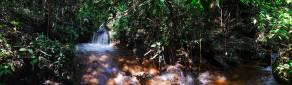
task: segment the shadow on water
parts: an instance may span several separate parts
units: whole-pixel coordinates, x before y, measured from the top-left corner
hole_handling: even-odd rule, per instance
[[[182,71],[183,68],[175,65],[170,65],[160,70],[155,66],[153,62],[145,59],[138,59],[133,55],[125,54],[125,51],[116,51],[120,49],[115,49],[110,51],[102,51],[98,52],[94,51],[87,52],[80,55],[78,60],[81,64],[82,70],[81,68],[80,79],[81,85],[157,85],[155,84],[164,85],[278,85],[274,79],[271,73],[271,67],[266,67],[266,68],[248,65],[244,65],[236,67],[235,68],[223,71],[212,69],[208,66],[203,66],[202,69],[205,69],[199,72],[193,73],[194,74],[198,73],[198,75],[193,75]]]
[[[211,66],[202,66],[203,70],[199,71],[194,71],[195,73],[184,72],[180,66],[180,64],[170,65],[167,66],[162,69],[157,68],[152,61],[145,59],[136,59],[135,55],[131,55],[130,52],[124,49],[120,49],[116,48],[114,43],[109,43],[109,39],[107,29],[101,27],[93,35],[91,43],[84,43],[76,45],[76,56],[75,61],[78,62],[77,66],[79,70],[76,75],[79,75],[76,82],[82,85],[277,85],[271,73],[271,67],[266,68],[249,65],[243,65],[226,71],[222,71],[211,69],[210,70]],[[196,73],[198,75],[192,75]]]
[[[153,63],[148,60],[135,59],[137,58],[133,55],[129,55],[124,50],[120,50],[115,48],[113,43],[109,43],[108,31],[102,25],[93,35],[91,43],[84,43],[76,45],[76,56],[78,56],[74,59],[78,62],[77,66],[80,71],[76,75],[80,75],[77,80],[82,85],[152,85],[156,84],[167,85],[171,84],[180,85],[193,85],[193,80],[191,76],[185,76],[180,68],[176,66],[169,66],[165,72],[161,72],[157,69]]]
[[[197,78],[202,85],[278,85],[278,84],[273,77],[271,72],[270,69],[269,71],[270,67],[266,67],[266,68],[254,66],[248,65],[241,65],[243,66],[239,66],[226,71],[210,70],[210,69],[200,72]]]

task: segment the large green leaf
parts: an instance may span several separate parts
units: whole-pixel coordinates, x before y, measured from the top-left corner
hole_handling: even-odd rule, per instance
[[[192,0],[192,2],[191,2],[194,6],[196,8],[200,11],[204,11],[204,9],[203,5],[202,5],[200,0]]]
[[[269,38],[271,39],[275,38],[279,38],[281,40],[285,39],[289,39],[289,32],[287,30],[283,29],[274,29],[276,30],[271,30],[270,33]]]
[[[27,51],[27,49],[25,48],[20,48],[19,51]]]

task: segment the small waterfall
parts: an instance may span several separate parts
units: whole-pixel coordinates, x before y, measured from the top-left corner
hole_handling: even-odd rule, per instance
[[[81,43],[76,45],[75,47],[75,51],[77,54],[79,53],[94,52],[92,51],[97,52],[105,52],[112,51],[113,49],[111,44],[109,44],[110,42],[109,33],[108,29],[106,25],[106,22],[104,22],[97,30],[93,32],[92,38],[90,42],[88,43]]]
[[[103,45],[108,45],[109,43],[109,34],[106,26],[104,25],[106,24],[102,24],[99,28],[99,29],[96,30],[98,31],[95,31],[92,37],[91,43],[95,43]]]
[[[77,62],[76,66],[80,67],[80,70],[77,72],[76,73],[81,77],[77,78],[80,85],[107,85],[107,82],[110,77],[109,76],[109,75],[114,73],[117,72],[117,68],[115,66],[113,61],[112,60],[112,56],[114,53],[113,45],[109,43],[110,37],[109,39],[109,34],[108,30],[106,26],[106,22],[105,22],[95,31],[93,33],[91,41],[87,43],[81,43],[76,45],[75,48],[76,62]]]

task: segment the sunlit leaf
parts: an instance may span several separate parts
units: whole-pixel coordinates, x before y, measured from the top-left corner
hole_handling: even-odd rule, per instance
[[[292,0],[286,0],[286,3],[290,4],[292,1]]]
[[[31,54],[33,54],[33,50],[32,49],[28,49],[28,52]]]
[[[273,18],[269,16],[271,15],[267,15],[266,14],[267,20],[271,20]]]
[[[156,47],[156,44],[153,44],[149,47]]]
[[[159,42],[155,43],[159,46],[161,46],[161,43]]]
[[[255,24],[257,23],[257,20],[255,19],[254,18],[252,23]]]
[[[192,2],[191,2],[194,6],[196,8],[200,11],[204,11],[204,8],[200,1],[201,0],[192,0]]]
[[[20,48],[19,51],[27,51],[27,49],[25,48]]]
[[[19,22],[13,20],[13,21],[10,22],[11,24],[15,26],[19,26]]]
[[[219,7],[220,5],[220,0],[216,0],[216,6]]]
[[[272,34],[268,35],[268,38],[271,39],[275,36],[275,34]]]

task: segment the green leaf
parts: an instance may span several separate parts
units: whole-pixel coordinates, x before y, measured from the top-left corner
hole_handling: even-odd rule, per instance
[[[156,47],[156,44],[153,44],[149,47]]]
[[[288,4],[292,2],[292,0],[286,0],[286,4],[287,2]]]
[[[10,22],[11,24],[15,26],[19,26],[19,22],[13,20],[13,21]]]
[[[0,77],[4,75],[3,71],[0,71]]]
[[[216,6],[219,7],[220,7],[220,1],[218,0],[216,0]]]
[[[266,15],[267,20],[271,20],[273,18],[269,16],[271,15]]]
[[[271,39],[275,36],[275,34],[272,34],[268,35],[268,38]]]
[[[0,25],[0,29],[2,29],[4,26],[5,25]]]
[[[1,65],[0,68],[0,77],[3,76],[7,75],[12,74],[11,66],[8,64],[3,64],[5,65]]]
[[[252,23],[255,24],[257,23],[257,20],[255,19],[254,18]]]
[[[204,8],[200,1],[201,0],[192,0],[191,5],[192,3],[195,7],[196,8],[200,11],[204,11]]]
[[[27,51],[27,49],[25,48],[20,48],[19,51]]]
[[[284,30],[285,29],[280,29],[278,32],[280,36],[286,39],[289,39],[288,33],[289,35],[288,31]]]
[[[33,50],[32,49],[28,49],[28,52],[31,54],[33,54]]]
[[[289,60],[288,63],[291,67],[292,65],[292,60]]]
[[[289,73],[287,74],[292,75],[292,70],[291,70],[287,72]]]
[[[37,59],[34,59],[30,61],[30,64],[35,65],[37,63]]]

